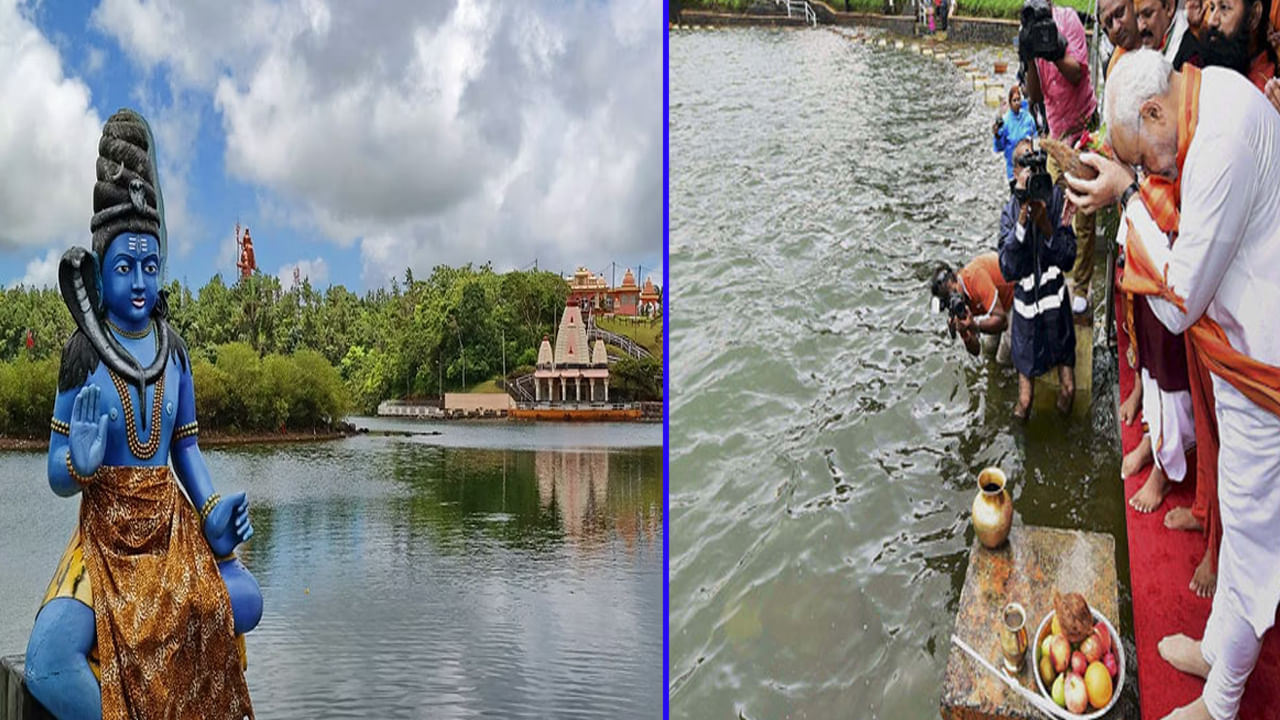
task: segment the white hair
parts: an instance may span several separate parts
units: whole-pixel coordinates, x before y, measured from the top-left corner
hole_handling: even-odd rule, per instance
[[[1109,128],[1123,127],[1129,133],[1138,133],[1141,107],[1148,99],[1164,95],[1169,89],[1173,69],[1169,61],[1158,51],[1146,47],[1127,52],[1118,59],[1115,67],[1106,81],[1105,92],[1105,106],[1106,122]]]

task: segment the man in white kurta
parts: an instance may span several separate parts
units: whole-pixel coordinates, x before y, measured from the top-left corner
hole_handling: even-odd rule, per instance
[[[1185,332],[1202,314],[1219,323],[1234,350],[1263,363],[1280,367],[1280,161],[1280,115],[1245,77],[1228,69],[1206,68],[1200,90],[1198,123],[1181,169],[1181,213],[1177,240],[1172,249],[1136,194],[1128,199],[1125,209],[1156,267],[1164,269],[1168,287],[1185,300],[1186,313],[1164,300],[1151,298],[1151,309],[1172,333]],[[1161,641],[1161,655],[1184,671],[1208,676],[1202,698],[1169,717],[1235,718],[1247,679],[1257,659],[1263,634],[1271,627],[1280,601],[1280,417],[1260,407],[1216,374],[1212,376],[1220,443],[1218,489],[1223,531],[1217,590],[1202,643],[1176,635]],[[1109,80],[1107,113],[1117,157],[1167,177],[1179,173],[1175,163],[1182,82],[1165,59],[1148,50],[1122,56]],[[1096,181],[1069,179],[1075,200],[1083,206],[1111,203],[1131,179],[1119,165],[1091,155],[1085,158],[1102,172]],[[1166,77],[1164,89],[1149,78]],[[1140,116],[1136,125],[1122,113]]]

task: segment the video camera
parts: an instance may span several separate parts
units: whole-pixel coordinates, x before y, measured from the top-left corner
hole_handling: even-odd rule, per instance
[[[1031,174],[1025,188],[1014,188],[1013,192],[1019,203],[1025,203],[1031,201],[1042,201],[1047,207],[1051,199],[1053,183],[1047,168],[1047,152],[1033,143],[1033,150],[1023,153],[1016,158],[1017,164],[1021,167],[1030,168]]]
[[[1021,13],[1021,26],[1018,38],[1019,55],[1024,60],[1032,58],[1042,58],[1052,61],[1057,61],[1065,55],[1066,45],[1057,28],[1049,0],[1026,0]]]
[[[932,303],[935,312],[947,311],[952,319],[959,320],[969,317],[969,309],[967,299],[962,292],[952,289],[951,285],[955,280],[955,275],[949,268],[943,266],[936,269],[931,285]],[[948,323],[948,328],[953,340],[956,336],[955,323]]]

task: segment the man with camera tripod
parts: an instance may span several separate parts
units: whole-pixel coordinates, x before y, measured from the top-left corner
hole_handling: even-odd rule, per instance
[[[1071,223],[1074,208],[1065,201],[1062,188],[1053,186],[1045,166],[1046,153],[1034,148],[1032,139],[1021,140],[1015,150],[1017,165],[1014,191],[1002,214],[1000,226],[1000,268],[1002,275],[1015,283],[1012,337],[1012,359],[1019,376],[1019,398],[1013,414],[1020,419],[1028,418],[1033,395],[1033,379],[1058,366],[1060,390],[1056,406],[1064,414],[1070,410],[1074,393],[1075,335],[1065,282],[1065,270],[1071,268],[1076,255],[1076,245]]]
[[[1018,39],[1020,59],[1025,67],[1027,94],[1032,106],[1043,103],[1047,134],[1073,147],[1085,133],[1098,128],[1097,104],[1090,79],[1086,34],[1078,15],[1072,8],[1054,6],[1051,0],[1027,0],[1022,12],[1022,24]],[[1072,311],[1078,314],[1085,314],[1093,267],[1095,223],[1093,213],[1075,213],[1073,228],[1077,244],[1075,264],[1071,271],[1073,286]]]

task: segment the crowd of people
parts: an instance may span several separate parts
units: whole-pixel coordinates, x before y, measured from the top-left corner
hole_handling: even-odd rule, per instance
[[[1020,39],[1024,76],[1009,92],[1008,110],[993,127],[993,149],[1003,154],[1011,195],[1002,212],[997,252],[980,255],[957,273],[942,264],[932,277],[931,292],[949,314],[948,326],[977,355],[976,333],[1008,333],[1020,389],[1014,415],[1027,416],[1032,378],[1058,367],[1062,396],[1058,408],[1068,410],[1074,349],[1072,311],[1088,316],[1096,211],[1117,207],[1116,328],[1127,349],[1120,359],[1138,378],[1120,406],[1121,423],[1143,423],[1143,441],[1123,458],[1122,471],[1128,477],[1152,467],[1146,481],[1127,501],[1136,513],[1161,509],[1171,483],[1182,482],[1195,467],[1195,505],[1166,511],[1166,528],[1204,533],[1207,548],[1189,583],[1189,591],[1213,598],[1208,625],[1162,639],[1158,651],[1173,667],[1206,679],[1201,697],[1169,714],[1168,718],[1236,718],[1245,687],[1280,604],[1280,440],[1280,329],[1267,313],[1280,304],[1280,9],[1269,0],[1135,0],[1099,0],[1098,18],[1107,40],[1103,105],[1106,133],[1099,139],[1098,99],[1093,93],[1082,24],[1074,11],[1049,5],[1057,33],[1028,33],[1026,11]],[[1042,161],[1037,139],[1052,137],[1082,151],[1078,162],[1096,172],[1066,173],[1047,195],[1033,186]]]

